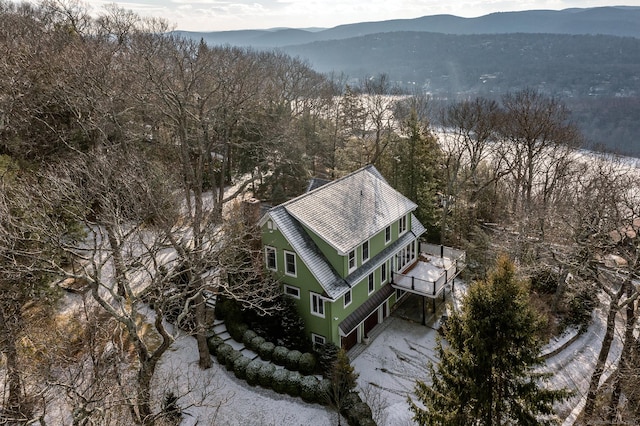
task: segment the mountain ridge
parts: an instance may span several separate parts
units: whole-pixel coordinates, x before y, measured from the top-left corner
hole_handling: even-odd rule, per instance
[[[310,29],[284,28],[261,30],[252,29],[227,31],[194,32],[177,30],[173,32],[190,38],[203,39],[209,44],[247,46],[258,48],[270,48],[309,43],[316,41],[338,40],[372,34],[400,31],[416,31],[463,35],[478,34],[529,33],[608,35],[640,38],[640,6],[606,6],[589,8],[570,8],[557,11],[553,10],[533,10],[513,12],[496,12],[478,17],[466,18],[448,14],[430,15],[408,19],[397,19],[346,24],[326,29]]]

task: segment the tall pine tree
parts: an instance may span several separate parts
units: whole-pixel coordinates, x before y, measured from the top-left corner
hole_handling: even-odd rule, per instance
[[[499,425],[512,424],[525,425],[554,424],[553,403],[567,397],[568,391],[546,389],[541,386],[547,376],[533,371],[542,361],[539,357],[542,341],[538,338],[543,321],[528,303],[527,284],[517,278],[514,264],[505,256],[501,256],[494,271],[485,280],[471,285],[462,305],[462,310],[450,317],[444,336],[446,344],[439,340],[437,346],[437,352],[441,362],[437,365],[429,365],[432,386],[417,380],[416,387],[417,401],[410,401],[411,409],[417,422],[422,425]]]

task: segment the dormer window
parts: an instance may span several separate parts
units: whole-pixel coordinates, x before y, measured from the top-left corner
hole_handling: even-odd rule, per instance
[[[348,271],[351,272],[356,269],[356,253],[355,249],[348,253]]]
[[[399,221],[399,235],[401,235],[407,231],[407,216],[405,215],[401,217]]]

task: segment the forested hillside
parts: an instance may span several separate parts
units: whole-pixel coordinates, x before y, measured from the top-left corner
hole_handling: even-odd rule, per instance
[[[208,343],[214,315],[205,303],[211,295],[234,301],[241,313],[271,320],[286,308],[279,282],[267,273],[254,219],[250,219],[242,202],[254,196],[266,204],[281,203],[303,192],[312,176],[334,179],[373,163],[389,183],[418,204],[417,214],[432,241],[466,249],[470,282],[485,277],[499,252],[511,255],[538,311],[547,320],[547,334],[532,337],[543,340],[569,326],[588,328],[595,307],[606,311],[609,322],[586,399],[585,418],[597,421],[621,415],[635,423],[639,415],[628,407],[640,407],[636,308],[640,289],[633,278],[640,272],[638,173],[633,165],[616,157],[583,152],[583,137],[565,104],[539,86],[494,96],[472,96],[440,106],[427,96],[400,94],[386,74],[348,82],[328,79],[303,61],[281,53],[216,46],[168,34],[166,22],[143,18],[111,5],[95,18],[79,4],[54,1],[34,5],[0,1],[0,186],[0,423],[147,425],[175,421],[176,405],[206,405],[188,398],[195,384],[177,393],[155,373],[180,332],[192,336],[198,366],[204,370],[212,366]],[[615,368],[605,391],[600,382],[613,338],[624,347],[622,354],[607,363]],[[625,316],[624,333],[614,334],[616,319]],[[473,73],[461,72],[458,84],[471,84]],[[633,42],[627,39],[629,55],[634,59]],[[479,54],[477,68],[484,69],[486,61]],[[411,34],[396,34],[399,43]]]
[[[282,48],[289,54],[307,59],[314,68],[321,72],[342,72],[356,78],[385,73],[401,87],[407,90],[430,93],[436,99],[462,99],[479,95],[493,98],[528,87],[563,99],[575,113],[575,119],[585,136],[591,143],[626,154],[640,155],[640,124],[635,120],[640,92],[640,39],[606,36],[541,34],[453,35],[419,32],[396,32]]]
[[[182,31],[177,33],[215,45],[234,45],[265,49],[277,48],[308,61],[315,70],[325,73],[341,73],[354,80],[385,73],[401,87],[410,92],[428,93],[439,99],[463,99],[479,95],[497,99],[507,92],[530,88],[559,97],[569,105],[580,128],[592,146],[640,157],[639,125],[637,119],[640,78],[640,7],[601,7],[558,11],[540,10],[492,14],[475,18],[463,18],[446,15],[427,16],[413,19],[357,23],[319,30],[286,29],[191,33]]]

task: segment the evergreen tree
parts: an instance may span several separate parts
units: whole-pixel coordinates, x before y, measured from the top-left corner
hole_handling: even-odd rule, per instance
[[[513,424],[526,425],[553,424],[553,403],[568,397],[568,391],[546,389],[540,386],[547,376],[533,371],[542,362],[538,355],[542,344],[538,335],[544,322],[528,303],[527,285],[517,278],[514,264],[504,255],[498,259],[497,265],[485,281],[474,283],[470,288],[459,313],[454,313],[447,324],[447,328],[444,334],[447,344],[437,341],[437,351],[441,362],[436,366],[430,364],[431,386],[419,380],[416,384],[417,402],[410,401],[411,409],[417,422],[422,425],[494,425]]]
[[[354,390],[357,384],[358,373],[355,372],[346,352],[343,348],[340,348],[335,361],[330,371],[329,377],[330,385],[326,390],[327,394],[325,396],[327,403],[339,413],[338,418],[338,425],[342,424],[340,415],[347,404],[349,396]]]

